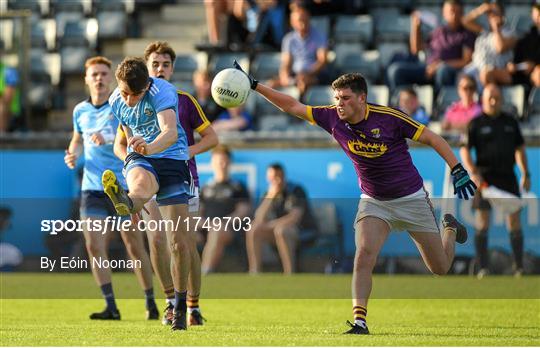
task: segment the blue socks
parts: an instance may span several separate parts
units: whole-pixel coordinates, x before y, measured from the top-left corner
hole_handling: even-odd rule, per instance
[[[112,285],[112,283],[109,283],[101,285],[101,291],[104,298],[106,302],[107,309],[111,311],[116,312],[118,311],[115,301]]]

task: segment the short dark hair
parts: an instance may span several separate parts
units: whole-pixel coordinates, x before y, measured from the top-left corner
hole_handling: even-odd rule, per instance
[[[335,91],[335,89],[341,89],[350,88],[354,93],[359,94],[363,93],[367,95],[368,93],[368,89],[366,81],[364,77],[359,73],[349,73],[341,76],[332,82],[332,87]]]
[[[463,79],[467,80],[469,82],[473,85],[475,91],[477,88],[477,83],[475,78],[470,75],[464,73],[459,75],[457,81],[458,83]]]
[[[228,146],[222,144],[218,144],[217,147],[216,145],[212,151],[212,155],[217,154],[222,154],[226,155],[230,160],[232,154]]]
[[[400,92],[401,93],[405,93],[415,97],[417,97],[417,94],[413,87],[405,87],[407,88],[403,88]]]
[[[270,164],[268,167],[268,169],[272,169],[276,171],[278,171],[282,174],[286,173],[283,167],[280,163],[275,162],[275,163]]]
[[[160,54],[161,55],[168,54],[170,57],[173,64],[174,64],[176,56],[175,52],[168,42],[162,41],[154,41],[147,46],[144,52],[144,57],[145,61],[148,61],[149,57],[152,53]]]
[[[117,80],[125,82],[130,89],[134,93],[139,93],[143,91],[148,84],[149,80],[149,74],[145,62],[142,58],[136,57],[126,57],[118,66],[115,73]]]

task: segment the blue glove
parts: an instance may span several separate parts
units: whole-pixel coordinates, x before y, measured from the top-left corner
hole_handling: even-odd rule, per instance
[[[252,76],[248,74],[244,71],[236,60],[234,60],[233,65],[234,68],[243,72],[249,78],[250,84],[250,88],[253,90],[255,90],[258,84],[258,80],[257,80]]]
[[[469,196],[473,197],[477,187],[473,181],[470,178],[467,172],[464,168],[460,162],[452,169],[451,173],[453,182],[454,190],[454,194],[458,194],[458,198],[468,200]]]

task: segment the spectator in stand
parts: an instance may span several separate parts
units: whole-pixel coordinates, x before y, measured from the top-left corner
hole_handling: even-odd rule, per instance
[[[414,62],[394,62],[388,68],[388,82],[390,89],[395,90],[397,86],[417,84],[428,84],[434,82],[437,91],[444,85],[454,85],[456,77],[460,70],[471,61],[475,37],[472,32],[463,27],[462,22],[463,7],[460,1],[454,0],[445,0],[442,9],[442,15],[447,24],[436,27],[427,42],[423,41],[421,30],[421,20],[422,14],[418,11],[414,11],[411,16],[410,48],[413,55],[418,55],[421,51],[426,50],[426,63],[418,61]]]
[[[195,89],[195,96],[200,105],[204,112],[208,120],[211,122],[215,121],[222,112],[226,110],[217,104],[213,99],[211,95],[211,78],[209,72],[206,70],[196,70],[193,75],[193,82]]]
[[[252,228],[246,233],[246,243],[249,265],[249,272],[255,274],[261,271],[262,261],[262,246],[263,242],[276,244],[281,260],[284,274],[290,274],[294,272],[296,251],[299,241],[307,242],[315,240],[317,233],[317,226],[309,205],[309,200],[303,188],[286,180],[284,169],[280,164],[273,164],[268,167],[267,172],[268,189],[255,213],[255,217]]]
[[[214,174],[213,180],[202,188],[201,195],[202,215],[203,219],[210,218],[217,218],[222,219],[225,217],[238,218],[243,219],[249,215],[251,209],[248,191],[242,183],[235,181],[230,178],[230,170],[231,154],[228,148],[223,145],[217,145],[212,152],[211,163]],[[235,226],[232,222],[227,226],[224,224],[220,225],[221,228],[213,227],[208,232],[206,242],[202,255],[202,271],[204,275],[215,271],[222,257],[225,247],[231,243],[235,238],[235,234],[242,231],[234,231],[232,227]]]
[[[400,91],[399,96],[399,108],[408,115],[415,120],[425,125],[429,123],[430,119],[430,115],[428,115],[424,107],[420,105],[416,91],[411,87],[404,89]]]
[[[513,78],[513,84],[524,84],[531,85],[535,87],[540,87],[540,1],[537,0],[532,6],[531,15],[533,24],[529,32],[522,38],[518,40],[514,52],[514,57],[513,62],[507,64],[507,68]]]
[[[494,2],[489,3],[484,3],[474,9],[465,16],[463,22],[464,26],[475,33],[480,34],[476,39],[472,61],[464,70],[465,73],[473,76],[481,87],[491,83],[499,85],[508,85],[512,83],[512,78],[510,73],[507,69],[507,64],[511,62],[513,58],[513,48],[515,47],[517,40],[513,32],[509,27],[505,25],[504,8],[500,3]],[[489,31],[487,31],[479,24],[475,21],[482,15],[487,15],[489,26]]]
[[[457,89],[460,100],[453,103],[446,110],[442,124],[442,129],[446,131],[452,130],[456,130],[462,133],[465,131],[470,121],[481,114],[482,110],[480,105],[477,100],[476,92],[477,88],[476,81],[471,76],[463,74],[459,79]]]
[[[238,130],[242,131],[252,128],[253,118],[251,114],[250,114],[241,107],[226,109],[216,104],[211,95],[211,78],[207,70],[197,70],[193,75],[193,82],[195,89],[195,96],[207,118],[212,124],[213,128],[217,132]]]
[[[19,83],[19,75],[16,69],[5,65],[4,62],[0,61],[0,134],[7,132],[17,116],[19,116],[21,106],[20,103],[18,87]]]
[[[293,30],[285,35],[282,44],[281,63],[279,76],[271,80],[268,84],[273,88],[283,87],[295,85],[298,89],[302,97],[307,89],[312,85],[324,83],[328,79],[326,70],[327,60],[327,38],[315,28],[310,25],[310,14],[307,9],[301,6],[294,5],[290,17],[290,22]]]
[[[229,46],[233,43],[238,43],[245,42],[248,32],[245,26],[245,17],[246,5],[244,0],[204,0],[205,6],[209,44],[212,46]]]
[[[253,122],[253,116],[242,107],[233,107],[235,108],[230,108],[223,111],[218,115],[217,119],[212,122],[212,125],[215,131],[219,133],[223,132],[232,131],[243,131],[251,129]]]
[[[246,12],[247,28],[250,33],[249,44],[255,48],[269,48],[273,50],[279,49],[286,30],[286,0],[247,0],[248,6]]]

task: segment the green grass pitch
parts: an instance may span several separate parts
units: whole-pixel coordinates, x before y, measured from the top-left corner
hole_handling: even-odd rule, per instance
[[[204,317],[208,319],[204,326],[190,328],[184,332],[172,332],[157,321],[149,322],[144,320],[144,301],[133,274],[114,274],[113,282],[123,320],[115,322],[97,322],[88,320],[88,313],[102,309],[103,301],[89,274],[0,274],[0,342],[2,346],[266,346],[432,346],[540,346],[540,277],[524,277],[520,279],[493,276],[480,281],[470,277],[394,276],[375,276],[373,294],[368,307],[368,323],[372,334],[368,336],[351,336],[342,334],[346,329],[345,320],[351,319],[350,275],[299,275],[288,277],[277,275],[254,276],[229,274],[208,276],[203,279],[203,294],[200,302]],[[164,306],[163,299],[158,299],[158,305]]]

